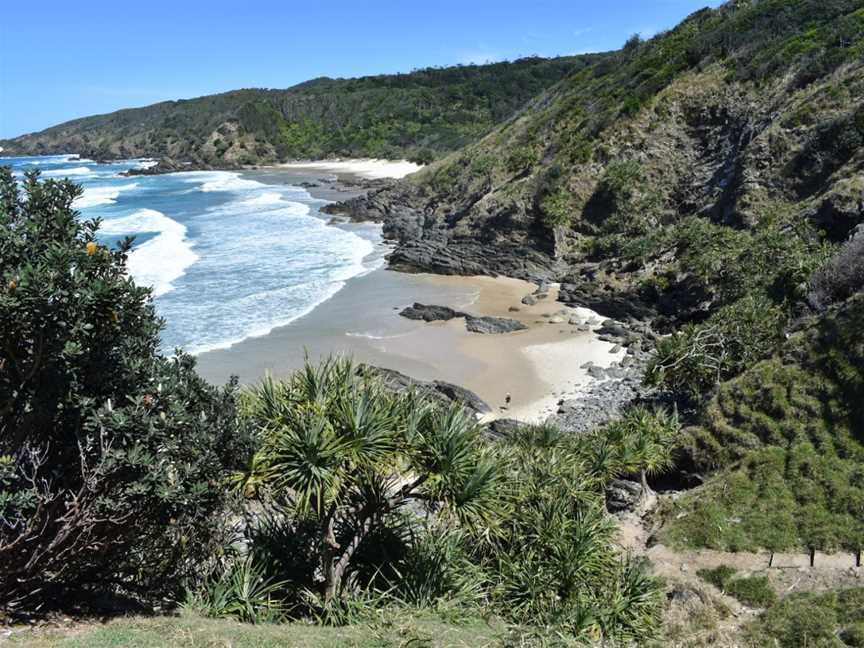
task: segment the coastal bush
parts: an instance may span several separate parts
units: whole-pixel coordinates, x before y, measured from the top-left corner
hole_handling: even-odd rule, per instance
[[[766,298],[758,295],[750,295],[719,310],[704,323],[696,325],[690,324],[658,343],[646,372],[645,383],[665,389],[684,403],[697,402],[710,393],[721,381],[730,379],[770,355],[779,348],[786,319],[781,309]]]
[[[306,574],[307,583],[320,579],[316,588],[326,606],[340,598],[346,579],[355,572],[357,554],[366,539],[384,531],[393,514],[410,505],[434,508],[438,517],[469,528],[489,530],[494,525],[502,502],[497,492],[503,475],[480,443],[478,423],[458,405],[444,410],[427,405],[413,392],[398,394],[388,390],[376,378],[359,374],[349,359],[330,359],[317,366],[308,365],[283,383],[268,378],[255,390],[247,413],[262,442],[264,485],[285,515],[309,532],[302,537],[316,575]]]
[[[491,605],[506,617],[522,624],[554,626],[576,637],[613,642],[624,642],[652,637],[658,629],[662,598],[659,583],[648,576],[643,563],[622,558],[615,547],[615,524],[605,513],[605,502],[599,480],[592,476],[584,459],[580,441],[549,426],[525,427],[497,447],[513,482],[511,512],[502,520],[501,529],[489,545],[482,546],[481,564],[492,579]]]
[[[349,360],[337,359],[306,367],[284,382],[265,381],[244,400],[243,412],[259,435],[258,459],[250,460],[235,485],[265,508],[246,533],[245,552],[263,569],[262,576],[282,583],[276,597],[295,614],[327,623],[348,623],[390,606],[447,609],[458,614],[492,612],[521,626],[548,627],[572,637],[627,641],[652,636],[658,631],[662,603],[661,588],[640,563],[622,557],[614,542],[615,525],[606,514],[602,480],[590,472],[585,443],[550,426],[528,426],[496,444],[484,439],[472,417],[457,406],[445,408],[428,404],[415,394],[390,392],[372,375],[357,370]],[[639,434],[633,433],[633,458],[625,470],[651,469],[639,455]],[[651,412],[649,424],[633,426],[647,429],[666,419]]]
[[[771,607],[747,627],[745,636],[755,645],[779,645],[792,648],[807,648],[815,646],[858,646],[864,621],[864,588],[850,588],[822,593],[796,593],[786,596],[778,603]]]
[[[716,568],[699,570],[697,574],[702,578],[730,596],[749,606],[764,608],[768,608],[777,602],[777,595],[766,576],[738,576],[735,569],[725,565],[721,565]]]
[[[0,168],[0,393],[0,609],[24,612],[72,602],[85,606],[91,595],[124,594],[145,598],[174,597],[181,591],[182,579],[193,575],[218,544],[227,498],[223,484],[235,455],[244,453],[245,437],[235,415],[235,388],[215,389],[194,373],[194,360],[182,353],[168,359],[157,354],[161,323],[155,315],[149,289],[137,286],[126,276],[126,259],[132,242],[126,240],[112,251],[96,239],[99,222],[80,220],[72,207],[82,188],[67,181],[39,181],[38,173],[29,173],[20,188],[9,168]]]

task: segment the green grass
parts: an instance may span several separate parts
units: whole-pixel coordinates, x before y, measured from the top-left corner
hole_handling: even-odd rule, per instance
[[[685,450],[703,467],[721,466],[721,470],[704,486],[673,502],[661,514],[665,522],[659,534],[661,542],[678,547],[706,547],[731,551],[776,550],[859,550],[864,540],[864,524],[860,512],[864,503],[864,437],[864,336],[860,324],[864,315],[864,298],[858,296],[789,341],[785,356],[758,363],[739,377],[721,385],[705,412],[703,427],[691,429]]]
[[[744,604],[752,607],[767,608],[775,604],[778,599],[775,592],[766,576],[751,576],[747,577],[737,576],[735,569],[725,565],[721,565],[713,569],[702,569],[697,572],[702,579],[714,585],[723,592]]]
[[[15,628],[5,644],[11,647],[46,648],[227,648],[386,648],[394,647],[429,648],[478,648],[501,645],[507,638],[506,629],[502,626],[496,627],[478,619],[457,623],[448,623],[432,615],[413,615],[406,612],[383,613],[373,622],[342,627],[325,627],[299,623],[250,625],[228,620],[207,619],[192,615],[146,618],[140,617],[118,618],[105,623],[84,623],[63,627],[32,630],[25,627]]]
[[[786,648],[804,648],[858,646],[864,645],[864,587],[821,594],[794,594],[787,597],[764,613],[747,629],[745,645],[766,646],[782,646]]]

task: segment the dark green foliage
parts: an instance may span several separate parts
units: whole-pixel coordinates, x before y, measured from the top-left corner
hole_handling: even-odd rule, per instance
[[[222,391],[207,385],[194,371],[194,360],[181,354],[171,360],[156,355],[160,323],[154,313],[148,289],[136,287],[124,274],[128,241],[112,252],[95,241],[97,222],[80,222],[70,205],[81,189],[69,182],[39,181],[36,173],[28,175],[21,195],[9,168],[0,169],[0,394],[0,607],[23,609],[72,601],[73,592],[134,592],[145,597],[177,595],[181,578],[194,573],[195,561],[207,559],[227,500],[221,484],[235,455],[243,450],[244,436],[236,423],[233,385]]]
[[[742,603],[751,607],[767,608],[774,604],[777,600],[777,595],[766,576],[751,576],[749,577],[741,577],[730,580],[726,585],[725,589],[728,594]]]
[[[283,384],[267,379],[251,396],[247,412],[261,440],[260,481],[274,507],[291,522],[285,530],[301,537],[294,541],[310,570],[298,577],[310,584],[320,572],[320,593],[326,606],[340,597],[345,579],[355,572],[360,547],[380,540],[397,512],[410,505],[435,507],[439,518],[469,528],[491,528],[502,504],[497,495],[501,479],[500,470],[479,442],[479,426],[467,412],[456,406],[443,411],[424,402],[413,393],[397,394],[387,390],[377,378],[363,376],[349,360],[337,359],[307,366]],[[296,573],[280,576],[297,582]]]
[[[763,296],[747,296],[729,306],[722,308],[700,325],[685,325],[680,331],[659,342],[646,374],[646,383],[664,388],[683,402],[697,402],[720,382],[732,378],[778,349],[783,338],[783,329],[786,319],[781,309]]]
[[[698,218],[685,219],[653,243],[665,250],[674,245],[677,255],[676,269],[665,274],[665,291],[671,287],[685,293],[680,299],[685,303],[697,295],[701,304],[710,303],[712,307],[705,321],[686,325],[659,343],[646,375],[647,383],[666,389],[682,402],[697,403],[710,394],[719,382],[733,378],[759,361],[769,357],[781,347],[785,327],[807,293],[807,282],[829,255],[829,249],[810,226],[801,224],[785,215],[768,213],[753,231],[736,230]]]
[[[452,611],[485,610],[522,625],[552,627],[571,638],[618,642],[646,638],[657,633],[662,603],[660,584],[647,575],[646,565],[622,558],[615,544],[615,524],[604,512],[603,480],[594,475],[585,458],[594,439],[576,439],[549,426],[524,428],[505,442],[493,444],[476,435],[473,421],[458,409],[435,409],[411,394],[392,394],[344,360],[307,368],[285,383],[266,382],[246,402],[246,412],[262,433],[264,461],[248,463],[259,467],[262,479],[240,479],[237,486],[259,485],[252,491],[271,514],[256,516],[244,543],[252,564],[262,566],[256,583],[281,582],[277,597],[292,615],[308,615],[322,623],[347,623],[388,605],[445,607]],[[230,568],[205,591],[191,596],[205,608],[221,597],[232,572]],[[653,426],[672,418],[646,412]],[[641,458],[635,459],[628,471],[645,467]],[[336,569],[345,570],[335,579],[328,577]],[[259,612],[270,614],[269,602]]]
[[[785,359],[776,358],[756,364],[738,378],[723,385],[707,407],[704,424],[691,432],[684,444],[693,460],[702,466],[726,468],[696,496],[684,497],[673,506],[664,532],[670,541],[680,544],[737,549],[770,548],[861,549],[864,532],[864,436],[864,339],[860,322],[864,320],[864,299],[858,296],[790,341]]]
[[[493,580],[492,603],[500,612],[515,621],[532,624],[556,625],[578,637],[618,642],[652,636],[656,630],[661,601],[658,583],[649,577],[640,563],[621,560],[614,548],[615,527],[604,511],[604,501],[599,481],[591,475],[580,442],[547,426],[524,428],[499,449],[510,468],[513,484],[513,502],[510,515],[502,521],[501,529],[481,562]]]
[[[697,572],[698,576],[707,582],[713,585],[719,589],[724,590],[727,584],[736,573],[735,569],[726,565],[721,565],[712,569],[702,569]]]

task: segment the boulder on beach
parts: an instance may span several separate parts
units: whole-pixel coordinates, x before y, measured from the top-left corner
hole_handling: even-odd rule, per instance
[[[523,305],[526,305],[531,306],[536,305],[537,301],[537,299],[532,295],[525,295],[527,296],[523,297],[521,301]]]
[[[515,331],[523,330],[528,328],[525,324],[513,319],[497,317],[476,317],[468,315],[466,318],[466,327],[468,331],[483,334],[496,334],[507,333]]]
[[[400,315],[409,319],[427,321],[425,322],[440,321],[448,321],[452,319],[466,316],[466,314],[455,310],[449,307],[436,305],[426,305],[419,303],[414,303],[413,305],[402,310]]]

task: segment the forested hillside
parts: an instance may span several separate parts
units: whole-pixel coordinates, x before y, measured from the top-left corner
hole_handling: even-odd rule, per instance
[[[598,57],[525,58],[514,62],[425,69],[405,74],[372,76],[354,79],[317,78],[285,90],[247,89],[187,100],[173,101],[74,120],[36,133],[0,142],[5,154],[40,154],[73,152],[97,159],[140,156],[167,157],[200,165],[224,167],[292,159],[352,156],[428,160],[478,139],[538,93]]]

